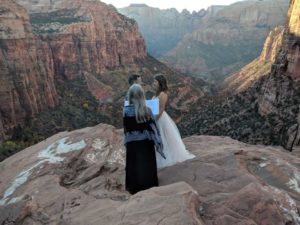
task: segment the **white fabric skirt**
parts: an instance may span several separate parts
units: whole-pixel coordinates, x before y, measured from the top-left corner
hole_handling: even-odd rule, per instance
[[[196,157],[192,154],[186,149],[181,137],[180,133],[175,123],[165,111],[164,111],[159,120],[157,121],[159,128],[163,144],[163,148],[166,159],[162,158],[160,154],[156,153],[157,167],[161,168],[173,165],[179,162],[182,162],[186,160]]]

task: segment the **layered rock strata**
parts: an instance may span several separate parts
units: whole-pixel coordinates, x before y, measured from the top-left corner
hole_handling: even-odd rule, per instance
[[[56,89],[54,83],[55,67],[51,48],[48,43],[42,41],[33,35],[28,14],[25,9],[19,6],[13,2],[4,0],[0,5],[0,45],[1,43],[0,56],[0,112],[2,119],[2,123],[5,129],[10,129],[26,119],[33,116],[49,107],[54,107],[58,102]]]

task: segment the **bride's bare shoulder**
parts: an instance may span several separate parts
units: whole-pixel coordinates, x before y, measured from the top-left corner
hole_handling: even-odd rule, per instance
[[[167,93],[162,91],[161,93],[160,91],[159,97],[166,98],[168,97],[168,94]]]
[[[159,97],[160,101],[162,101],[166,103],[168,99],[168,96],[166,92],[161,92],[158,97]]]

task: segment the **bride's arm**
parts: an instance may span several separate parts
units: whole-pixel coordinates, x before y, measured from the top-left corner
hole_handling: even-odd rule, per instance
[[[163,92],[162,91],[158,97],[159,97],[159,113],[156,117],[155,119],[158,120],[159,120],[159,119],[161,116],[163,112],[164,112],[168,97],[166,93]]]

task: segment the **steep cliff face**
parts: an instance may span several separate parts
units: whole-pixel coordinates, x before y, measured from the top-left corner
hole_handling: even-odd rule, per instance
[[[299,27],[300,21],[299,14],[300,6],[300,2],[296,0],[291,0],[292,7],[290,7],[289,12],[289,30],[291,34],[298,36],[300,36],[300,25]]]
[[[288,64],[287,71],[293,78],[294,79],[299,79],[300,77],[300,53],[299,55],[300,49],[300,19],[299,15],[300,7],[300,2],[296,0],[292,0],[291,3],[294,6],[290,8],[289,13],[289,30],[290,34],[287,45],[288,53],[287,57],[289,62]]]
[[[299,55],[299,49],[300,37],[289,31],[297,32],[297,29],[300,25],[299,20],[291,29],[290,21],[294,18],[299,18],[300,10],[293,11],[299,4],[299,0],[291,1],[288,20],[290,25],[285,28],[283,39],[282,47],[276,56],[275,62],[272,65],[271,74],[264,76],[243,92],[231,97],[223,99],[219,99],[219,102],[214,101],[208,102],[206,107],[193,112],[196,116],[192,116],[184,126],[188,131],[189,125],[193,125],[190,131],[218,135],[227,135],[246,142],[257,143],[264,143],[281,145],[291,151],[297,147],[300,143],[300,111],[299,107],[300,103],[300,94],[299,71],[292,68],[297,68],[297,58]]]
[[[278,24],[282,23],[283,19],[285,19],[287,11],[289,7],[289,2],[287,1],[275,0],[277,1],[270,1],[266,0],[262,1],[247,1],[237,2],[233,4],[228,7],[224,8],[224,10],[220,11],[218,15],[219,18],[227,18],[228,20],[237,22],[242,25],[251,26],[249,27],[256,26],[275,26]]]
[[[186,10],[183,10],[181,13],[174,9],[161,10],[157,8],[150,7],[144,4],[132,4],[128,7],[118,9],[119,12],[127,16],[136,20],[139,25],[142,34],[145,39],[146,45],[150,54],[156,57],[164,54],[176,46],[178,42],[182,39],[184,35],[198,28],[202,18],[208,13],[204,10],[197,12],[190,13]],[[215,12],[215,10],[211,10],[211,14]]]
[[[19,0],[16,0],[17,3],[24,6],[27,10],[29,13],[40,12],[45,12],[45,13],[58,10],[61,9],[66,8],[65,6],[70,4],[72,2],[69,0],[27,0],[23,1]],[[79,1],[74,1],[77,2]]]
[[[224,93],[231,93],[231,94],[240,92],[245,90],[249,87],[261,77],[267,75],[271,72],[271,67],[274,62],[277,55],[281,47],[283,39],[284,27],[277,27],[272,31],[271,31],[266,40],[262,51],[260,56],[249,64],[244,67],[238,72],[234,73],[224,80],[221,87],[221,92]]]
[[[299,31],[300,27],[300,5],[299,0],[295,0],[290,3],[290,8],[288,14],[288,25],[287,25],[282,48],[277,56],[272,68],[272,73],[269,77],[267,82],[262,83],[262,89],[264,90],[264,94],[260,96],[259,107],[260,113],[264,115],[272,113],[281,107],[276,106],[290,94],[297,88],[299,84],[300,72],[299,62],[300,46],[300,35]],[[290,89],[290,86],[295,86],[295,88]]]
[[[26,10],[9,0],[5,0],[0,2],[0,69],[0,112],[2,119],[2,123],[5,130],[9,130],[25,120],[25,118],[30,117],[49,107],[54,107],[57,103],[57,96],[56,89],[54,85],[54,64],[49,45],[41,41],[32,34],[29,19]]]
[[[25,118],[29,118],[49,107],[58,105],[58,100],[55,82],[65,82],[69,80],[84,80],[87,87],[92,95],[98,99],[107,98],[112,96],[111,88],[104,85],[96,79],[95,75],[107,70],[133,63],[137,59],[145,57],[146,53],[144,42],[134,21],[118,14],[116,10],[96,1],[66,1],[49,1],[49,5],[43,1],[20,1],[32,14],[28,15],[24,8],[10,1],[1,1],[0,17],[1,21],[0,38],[1,49],[0,53],[1,83],[0,110],[2,117],[4,128],[8,130],[23,122]]]
[[[18,1],[29,9],[32,24],[36,34],[47,34],[46,41],[50,44],[54,57],[55,68],[57,74],[71,80],[79,77],[83,77],[85,72],[90,73],[100,73],[108,69],[112,69],[127,64],[134,63],[135,59],[146,57],[146,51],[143,39],[138,30],[137,24],[132,20],[118,14],[116,10],[98,1],[86,1],[82,0],[74,1],[69,1],[53,1],[56,3],[50,6],[53,8],[40,9],[38,6],[45,3],[39,1],[35,4],[31,5],[26,1]]]
[[[300,1],[296,0],[291,2],[288,16],[289,21],[282,49],[277,56],[275,63],[272,68],[271,74],[266,81],[261,83],[261,94],[258,98],[258,110],[261,115],[267,116],[272,115],[279,124],[285,121],[286,125],[282,128],[286,134],[282,136],[282,140],[289,150],[291,150],[296,146],[300,144],[300,110],[299,106],[300,102],[300,45],[300,32],[299,34],[300,26]]]
[[[264,42],[270,31],[276,26],[284,24],[289,2],[284,0],[276,1],[275,5],[273,1],[268,0],[266,1],[241,1],[226,7],[220,10],[213,16],[208,19],[203,21],[198,29],[187,35],[180,41],[176,47],[166,54],[163,58],[164,61],[180,70],[190,74],[206,78],[211,81],[222,81],[224,77],[237,70],[257,57],[261,51]]]

